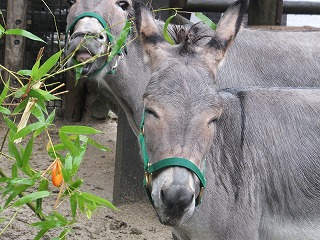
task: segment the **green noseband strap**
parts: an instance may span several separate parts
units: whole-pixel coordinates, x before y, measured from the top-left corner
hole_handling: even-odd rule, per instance
[[[144,166],[145,176],[143,184],[145,188],[150,201],[153,205],[153,201],[151,196],[151,192],[149,188],[149,185],[152,180],[152,173],[167,167],[175,167],[173,166],[183,167],[191,171],[197,176],[200,181],[200,191],[196,201],[196,205],[201,204],[202,200],[203,191],[206,186],[206,181],[204,175],[194,163],[187,159],[183,158],[176,157],[168,158],[163,159],[153,164],[150,164],[149,159],[147,152],[145,140],[144,135],[144,112],[143,114],[140,129],[139,140],[141,148],[142,155],[144,162]]]
[[[190,170],[194,173],[195,173],[198,178],[199,178],[201,185],[201,187],[205,187],[206,185],[206,181],[204,176],[197,166],[192,162],[189,160],[182,158],[177,157],[174,157],[170,158],[166,158],[159,161],[151,165],[148,165],[146,170],[148,173],[152,173],[164,168],[168,167],[177,166],[186,168]]]
[[[92,12],[85,12],[81,14],[70,24],[70,25],[67,30],[67,33],[73,29],[77,22],[81,19],[85,17],[91,17],[97,19],[103,27],[107,32],[108,39],[112,44],[113,40],[112,35],[110,32],[110,28],[105,20],[99,14]]]

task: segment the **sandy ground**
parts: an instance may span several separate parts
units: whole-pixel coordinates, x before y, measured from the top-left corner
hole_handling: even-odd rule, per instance
[[[115,211],[105,208],[98,209],[89,221],[82,213],[79,220],[72,229],[67,239],[78,240],[103,239],[107,240],[124,239],[138,239],[145,240],[152,239],[161,240],[172,239],[171,234],[171,229],[160,224],[150,203],[146,201],[143,201],[138,203],[134,203],[117,206],[121,211]],[[87,125],[103,131],[105,133],[94,136],[96,140],[111,149],[111,152],[105,152],[89,147],[80,168],[79,176],[84,180],[81,190],[89,192],[112,201],[114,162],[117,123],[115,118],[106,120],[92,120],[79,123],[77,125]],[[28,224],[39,221],[28,207],[23,207],[18,213],[13,221],[6,230],[0,236],[0,240],[32,240],[37,233],[37,230]],[[46,139],[39,137],[35,146],[31,162],[36,169],[43,170],[47,168],[53,160],[46,155],[45,145]],[[0,219],[4,219],[0,224],[0,233],[8,223],[15,212],[6,210],[0,214]],[[57,188],[52,186],[50,190],[53,192],[52,197],[45,202],[45,209],[52,209],[57,195]],[[57,128],[51,131],[51,136],[55,142],[58,139],[57,130],[60,126],[73,124],[56,119],[55,123]],[[8,172],[10,168],[7,159],[1,158],[0,160],[1,168]],[[59,206],[58,211],[62,213],[70,210],[68,202],[64,202]],[[0,137],[1,143],[4,136],[5,126],[0,118]],[[42,239],[50,239],[59,235],[54,232],[50,232]],[[0,202],[4,201],[0,197]]]

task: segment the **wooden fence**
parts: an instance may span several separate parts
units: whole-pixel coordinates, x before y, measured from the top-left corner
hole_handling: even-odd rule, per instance
[[[0,24],[7,29],[19,28],[20,29],[26,29],[44,40],[47,44],[27,39],[19,36],[10,35],[0,39],[0,63],[10,70],[17,71],[23,69],[31,69],[36,60],[39,51],[41,47],[44,47],[43,58],[44,62],[47,59],[59,50],[59,40],[62,48],[64,45],[64,34],[66,27],[67,7],[64,0],[46,0],[48,9],[41,0],[1,0],[0,9],[3,17],[0,16]],[[53,79],[49,79],[48,82],[64,82],[66,77],[62,74]],[[62,103],[61,101],[55,101],[48,107],[61,107]],[[11,85],[13,87],[18,87],[18,81],[12,78]],[[7,78],[6,73],[2,72],[5,80]]]

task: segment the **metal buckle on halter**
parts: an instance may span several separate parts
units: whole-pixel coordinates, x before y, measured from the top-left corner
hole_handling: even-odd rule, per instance
[[[115,63],[112,67],[110,71],[115,71],[117,68],[119,63],[124,57],[124,55],[122,51],[120,51],[122,52],[117,55],[119,56],[118,59],[116,59]]]
[[[144,136],[144,125],[140,127],[140,133],[143,137]],[[148,164],[150,164],[149,162]],[[148,166],[149,168],[149,165]]]
[[[198,204],[202,203],[203,196],[204,194],[204,189],[206,188],[202,187],[201,186],[199,193],[199,194],[197,198],[196,205],[200,205]]]
[[[148,188],[150,183],[152,182],[152,173],[149,173],[147,169],[145,172],[145,188]],[[149,167],[149,166],[152,164],[148,163],[148,169]]]

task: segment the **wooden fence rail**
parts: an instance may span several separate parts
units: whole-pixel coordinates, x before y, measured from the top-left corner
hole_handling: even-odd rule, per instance
[[[224,12],[227,8],[235,0],[213,0],[215,1],[209,0],[182,0],[178,1],[172,1],[172,7],[181,8],[187,11],[200,12]],[[283,1],[283,14],[320,14],[320,2],[316,2],[304,1],[295,2]]]

